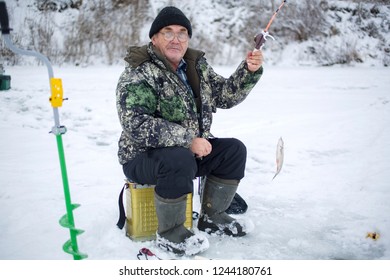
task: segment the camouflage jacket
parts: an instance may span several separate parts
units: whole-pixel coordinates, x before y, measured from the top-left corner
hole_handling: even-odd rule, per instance
[[[177,146],[190,147],[193,138],[198,137],[208,138],[212,137],[210,130],[212,119],[212,113],[216,112],[216,108],[230,108],[243,101],[260,78],[263,71],[262,67],[255,73],[248,72],[244,60],[239,66],[235,72],[227,79],[215,73],[204,57],[204,53],[193,49],[188,49],[184,57],[187,64],[187,76],[193,92],[189,91],[171,66],[153,46],[149,44],[141,47],[130,47],[125,59],[128,63],[124,71],[120,76],[116,91],[118,116],[123,130],[120,137],[118,155],[120,164],[124,164],[132,159],[138,154],[154,148]]]

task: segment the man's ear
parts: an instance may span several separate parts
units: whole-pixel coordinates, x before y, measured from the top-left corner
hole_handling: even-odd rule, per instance
[[[156,34],[154,34],[151,39],[152,44],[155,45],[156,39]]]

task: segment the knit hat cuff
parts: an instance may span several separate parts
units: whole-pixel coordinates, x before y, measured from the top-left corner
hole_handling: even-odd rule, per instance
[[[152,23],[151,28],[149,33],[149,37],[152,38],[153,35],[157,33],[163,28],[170,25],[179,25],[184,27],[187,29],[190,39],[192,35],[192,29],[191,24],[189,20],[184,14],[182,11],[175,7],[167,7],[160,11],[160,12]]]

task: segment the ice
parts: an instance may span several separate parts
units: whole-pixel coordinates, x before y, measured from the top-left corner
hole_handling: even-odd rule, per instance
[[[390,259],[390,219],[390,172],[390,70],[384,67],[274,67],[266,64],[262,79],[243,103],[229,110],[218,110],[215,116],[212,132],[217,137],[235,137],[247,144],[248,156],[245,178],[241,182],[237,192],[248,202],[248,212],[240,217],[254,221],[254,229],[247,236],[236,238],[207,235],[211,247],[201,257],[216,259]],[[69,237],[69,232],[58,224],[58,220],[65,212],[61,178],[55,137],[48,133],[54,123],[49,100],[50,92],[46,68],[39,66],[6,67],[6,73],[12,77],[10,90],[0,92],[0,259],[72,259],[62,251],[62,245]],[[63,137],[72,201],[82,205],[74,211],[76,227],[86,231],[78,237],[80,251],[89,255],[89,259],[137,259],[138,250],[144,247],[154,248],[154,242],[132,242],[115,224],[118,217],[117,201],[124,179],[121,167],[117,160],[117,142],[121,130],[115,108],[115,86],[124,66],[54,67],[55,76],[63,80],[64,96],[69,98],[60,109],[61,122],[69,130]],[[276,169],[275,147],[280,136],[284,139],[285,151],[284,165],[280,174],[272,181]],[[216,71],[226,76],[233,72],[236,67],[215,67]],[[376,241],[366,237],[368,232],[378,232],[382,236]],[[194,210],[199,212],[199,197],[195,191]]]

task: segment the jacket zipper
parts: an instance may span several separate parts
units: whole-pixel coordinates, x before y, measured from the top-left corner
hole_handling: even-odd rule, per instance
[[[188,93],[187,94],[191,96],[192,103],[191,106],[197,108],[195,99],[193,91],[188,88],[187,87],[176,72],[171,72],[177,77],[176,84],[177,84],[184,90]],[[202,103],[201,96],[199,96],[201,102],[200,103],[200,112],[196,112],[196,114],[198,122],[199,129],[199,133],[198,137],[202,137],[203,133],[204,133],[203,129],[202,112],[202,108],[203,104]],[[196,70],[199,76],[198,70],[197,68]]]

